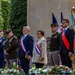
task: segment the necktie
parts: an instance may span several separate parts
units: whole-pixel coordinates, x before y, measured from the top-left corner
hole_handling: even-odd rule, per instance
[[[64,34],[66,31],[67,30],[64,30]]]

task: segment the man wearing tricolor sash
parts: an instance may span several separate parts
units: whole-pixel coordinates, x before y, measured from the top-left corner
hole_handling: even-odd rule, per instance
[[[21,66],[24,71],[26,74],[27,75],[28,75],[28,72],[30,68],[30,60],[32,56],[33,46],[34,41],[33,38],[29,33],[30,27],[28,26],[24,26],[23,29],[23,36],[20,38],[18,50],[19,56],[21,62]]]
[[[62,65],[65,65],[69,67],[70,68],[72,68],[72,62],[71,57],[73,57],[74,50],[73,50],[74,36],[74,30],[70,29],[69,24],[69,20],[67,19],[63,19],[62,22],[62,26],[63,30],[62,28],[61,38],[60,49],[60,53],[61,57]]]
[[[42,30],[38,30],[40,31],[37,31],[37,40],[34,46],[33,55],[32,62],[35,64],[36,68],[40,68],[44,66],[44,64],[47,64],[47,49],[46,51],[47,47],[46,40],[44,37],[44,32]]]

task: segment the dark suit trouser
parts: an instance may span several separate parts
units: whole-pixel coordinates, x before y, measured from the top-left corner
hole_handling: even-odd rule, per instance
[[[0,58],[0,68],[3,68],[4,66],[4,59]]]
[[[45,65],[42,63],[35,63],[37,69],[38,68],[41,68]]]
[[[67,55],[69,54],[65,54],[61,53],[60,55],[61,57],[62,65],[69,66],[67,67],[72,68],[72,61],[71,61],[69,56]]]
[[[30,67],[29,62],[30,64],[30,60],[24,58],[20,58],[21,64],[21,68],[23,69],[26,74],[27,75],[29,71]]]

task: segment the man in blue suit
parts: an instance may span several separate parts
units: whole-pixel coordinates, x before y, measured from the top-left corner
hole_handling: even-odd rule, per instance
[[[34,42],[33,38],[29,33],[30,27],[28,26],[24,26],[23,29],[23,36],[20,38],[18,51],[19,53],[19,57],[21,62],[21,66],[24,71],[26,74],[27,75],[28,75],[28,72],[30,68],[29,63],[30,65],[30,60],[32,56],[33,46]]]
[[[62,29],[63,27],[62,32],[61,40],[60,49],[60,53],[62,64],[62,65],[69,66],[67,67],[72,68],[72,62],[71,57],[73,57],[74,50],[73,50],[74,36],[74,30],[72,29],[70,29],[69,24],[69,20],[67,19],[63,19],[62,22]]]
[[[5,38],[3,36],[3,32],[4,31],[0,30],[0,68],[3,68],[4,66],[4,46]]]

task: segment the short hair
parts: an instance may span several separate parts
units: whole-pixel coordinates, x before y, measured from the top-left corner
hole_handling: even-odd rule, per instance
[[[5,33],[8,35],[12,30],[13,29],[7,29]]]
[[[58,24],[57,23],[53,23],[52,25],[51,23],[51,27],[58,27]]]
[[[61,21],[67,21],[65,22],[69,23],[69,20],[68,19],[64,19]]]
[[[26,28],[29,32],[30,31],[30,27],[29,26],[25,26],[22,28]]]
[[[45,31],[40,30],[36,31],[39,33],[40,32],[43,37],[45,33],[43,32]]]

